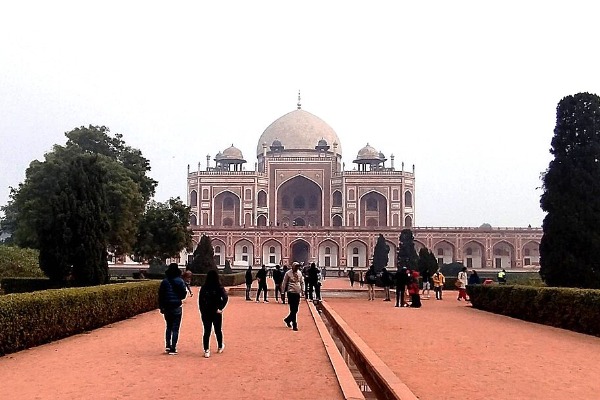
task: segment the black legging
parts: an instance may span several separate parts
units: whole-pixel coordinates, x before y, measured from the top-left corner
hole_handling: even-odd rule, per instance
[[[290,310],[289,314],[285,319],[286,322],[290,322],[295,329],[297,326],[297,314],[299,307],[301,294],[297,293],[288,292],[287,294],[289,306],[289,310]]]
[[[256,299],[258,302],[261,292],[264,292],[264,299],[266,302],[267,298],[267,291],[268,291],[267,287],[266,282],[263,284],[259,283]]]
[[[202,314],[202,320],[204,329],[203,340],[203,345],[205,351],[209,349],[209,341],[211,333],[212,327],[214,324],[214,329],[217,340],[218,346],[221,349],[223,345],[222,322],[222,314],[216,313],[213,314]]]

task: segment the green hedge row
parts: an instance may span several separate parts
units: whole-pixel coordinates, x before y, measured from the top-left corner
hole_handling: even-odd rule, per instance
[[[0,297],[0,356],[9,353],[46,343],[129,318],[138,314],[156,309],[158,305],[158,294],[159,280],[127,283],[79,288],[56,289],[27,293],[11,294]]]
[[[600,307],[600,290],[563,288],[499,285],[477,285],[466,287],[473,306],[479,309],[533,322],[593,335],[600,336],[600,319],[597,311]]]
[[[227,274],[220,273],[220,278],[222,285],[226,287],[231,286],[236,286],[245,283],[245,272],[241,272],[237,273]],[[194,274],[192,280],[192,286],[200,286],[204,284],[206,278],[206,274]],[[253,270],[253,278],[256,274]]]

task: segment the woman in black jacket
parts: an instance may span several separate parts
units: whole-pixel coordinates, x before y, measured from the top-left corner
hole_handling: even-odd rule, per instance
[[[178,341],[179,331],[182,318],[182,300],[187,296],[186,287],[184,281],[180,278],[181,272],[177,264],[171,263],[165,273],[166,277],[161,283],[159,289],[159,305],[160,311],[164,316],[166,323],[166,351],[171,355],[177,354],[176,346]]]
[[[222,329],[222,316],[223,310],[227,304],[228,300],[228,296],[223,286],[221,285],[219,276],[217,270],[210,270],[207,274],[205,283],[201,288],[199,296],[199,307],[204,330],[203,339],[204,357],[210,357],[210,352],[209,341],[213,325],[218,345],[218,353],[223,353],[224,347]]]

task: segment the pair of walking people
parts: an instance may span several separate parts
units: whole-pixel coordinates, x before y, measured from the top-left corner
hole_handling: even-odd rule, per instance
[[[204,357],[210,357],[210,337],[213,327],[217,341],[218,347],[218,353],[222,353],[224,349],[223,335],[222,331],[223,311],[228,301],[228,295],[221,283],[217,270],[210,270],[207,274],[205,283],[201,287],[199,295],[199,308],[203,325],[203,341]],[[165,273],[166,277],[161,283],[159,290],[159,308],[165,319],[166,327],[165,336],[166,352],[171,355],[177,354],[177,346],[182,316],[182,300],[187,296],[186,285],[181,278],[181,271],[176,263],[171,263]]]

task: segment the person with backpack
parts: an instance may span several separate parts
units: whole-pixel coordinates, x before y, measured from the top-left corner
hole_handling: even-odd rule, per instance
[[[163,279],[159,287],[158,297],[159,303],[159,308],[164,317],[166,325],[165,338],[166,341],[165,350],[169,355],[177,355],[177,345],[182,316],[182,300],[186,298],[187,292],[185,282],[181,278],[181,271],[176,263],[171,263],[165,272],[165,279]]]
[[[205,283],[201,287],[199,295],[199,308],[203,325],[203,340],[204,358],[210,358],[210,337],[213,327],[217,341],[218,347],[217,353],[222,353],[224,349],[223,335],[222,331],[223,311],[228,302],[228,294],[220,282],[220,278],[216,270],[209,270],[207,274]]]

